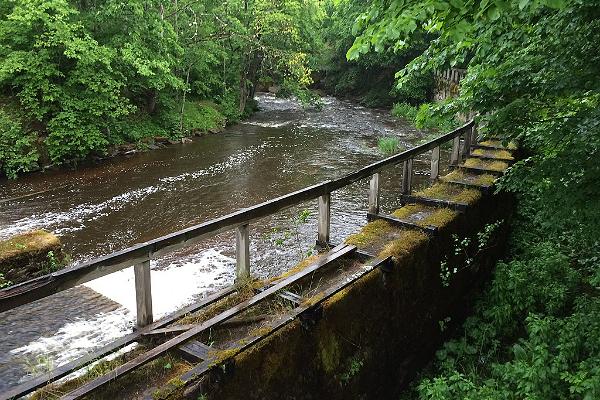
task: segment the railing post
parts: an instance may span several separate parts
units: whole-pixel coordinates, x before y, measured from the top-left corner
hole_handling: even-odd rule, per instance
[[[465,159],[470,156],[471,136],[471,129],[467,129],[464,134],[463,149],[462,147],[461,156],[464,160]]]
[[[152,302],[151,283],[151,279],[150,260],[134,265],[135,286],[136,294],[137,323],[137,327],[143,327],[153,322]]]
[[[328,194],[320,196],[318,202],[318,236],[317,243],[322,246],[326,246],[329,242],[330,236],[330,201],[331,195],[329,192]]]
[[[460,134],[453,139],[453,143],[450,162],[451,165],[457,165],[458,163],[459,158],[460,140]]]
[[[249,224],[245,224],[237,227],[236,232],[236,282],[242,282],[250,278],[250,273],[249,234]]]
[[[439,145],[432,150],[431,167],[431,179],[434,180],[439,176],[439,171],[440,149]]]
[[[374,214],[379,214],[379,182],[380,174],[376,173],[372,175],[370,182],[369,199],[369,203],[368,212]]]
[[[410,195],[412,190],[412,177],[413,161],[412,157],[411,159],[404,161],[403,165],[402,188],[401,190],[402,194]]]

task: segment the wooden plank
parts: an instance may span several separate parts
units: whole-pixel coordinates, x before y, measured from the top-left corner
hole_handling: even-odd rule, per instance
[[[278,296],[291,302],[297,304],[295,305],[301,304],[304,299],[300,296],[295,293],[288,291],[283,291],[279,293],[278,292]]]
[[[237,343],[245,343],[240,347],[231,348],[226,350],[230,355],[225,359],[217,358],[221,355],[217,352],[214,357],[202,362],[180,376],[180,382],[185,386],[190,383],[197,382],[198,378],[202,376],[212,369],[217,368],[225,362],[231,359],[245,350],[267,338],[294,320],[300,318],[305,314],[309,313],[320,307],[322,303],[348,287],[366,275],[377,269],[385,270],[389,272],[389,266],[392,265],[391,260],[391,256],[383,259],[379,258],[374,258],[370,264],[370,268],[363,269],[358,273],[353,275],[351,279],[343,282],[342,284],[331,287],[322,292],[322,296],[320,300],[313,304],[309,303],[305,303],[297,307],[288,314],[275,321],[268,325],[269,331],[265,333],[247,337]],[[143,398],[146,400],[152,400],[152,395],[157,389],[153,388],[147,391],[148,395]]]
[[[161,335],[174,334],[186,331],[197,325],[195,324],[188,324],[184,325],[176,325],[169,327],[157,329],[147,332],[145,332],[141,335],[146,336],[150,336]]]
[[[379,212],[380,194],[379,187],[380,173],[376,173],[372,175],[370,182],[369,195],[368,200],[369,204],[368,209],[370,213],[376,214]]]
[[[127,248],[73,267],[64,269],[11,287],[0,290],[0,313],[51,295],[75,286],[137,264],[146,260],[148,253],[155,257],[165,253],[200,241],[208,236],[212,236],[305,202],[330,193],[360,180],[369,178],[387,166],[394,165],[413,158],[459,136],[472,127],[474,121],[470,121],[464,125],[450,132],[424,144],[371,164],[359,170],[333,181],[326,181],[279,197],[233,213]]]
[[[147,332],[163,327],[188,314],[222,299],[235,291],[235,287],[231,286],[215,293],[203,300],[183,308],[144,328],[138,330],[114,341],[88,354],[70,362],[60,366],[40,376],[17,385],[0,394],[0,400],[8,400],[24,396],[65,376],[96,361],[105,356],[116,351],[137,340]]]
[[[245,224],[237,227],[236,234],[236,282],[242,282],[247,281],[250,277],[250,259],[249,244],[250,240],[249,233],[249,224]]]
[[[514,149],[510,149],[506,147],[500,146],[488,145],[484,145],[480,143],[475,143],[477,144],[472,144],[471,147],[473,149],[492,150],[504,150],[512,152],[514,151]]]
[[[410,194],[412,190],[412,186],[413,164],[413,159],[411,159],[404,161],[403,166],[402,184],[401,191],[402,194]]]
[[[134,266],[136,300],[137,320],[137,327],[145,327],[153,322],[152,302],[151,285],[151,278],[150,259]]]
[[[444,200],[423,197],[419,196],[407,195],[402,195],[402,203],[407,204],[415,203],[422,204],[433,207],[440,207],[449,208],[453,210],[461,212],[465,212],[469,208],[468,204],[461,203]]]
[[[478,158],[486,160],[498,161],[502,161],[510,163],[512,163],[516,160],[512,157],[510,158],[502,157],[498,157],[482,155],[475,154],[471,153],[469,157],[476,158]]]
[[[485,194],[489,194],[493,191],[494,187],[494,185],[481,185],[464,181],[451,180],[447,179],[443,179],[443,182],[467,188],[472,188],[480,190]]]
[[[72,400],[80,398],[88,394],[112,381],[153,360],[168,351],[183,344],[208,329],[234,317],[249,308],[265,300],[287,286],[298,281],[307,276],[314,273],[320,268],[346,255],[350,254],[356,250],[356,246],[345,246],[343,249],[320,260],[301,271],[282,280],[268,289],[214,317],[140,355],[134,359],[127,362],[119,366],[112,371],[93,380],[88,382],[80,387],[62,397],[61,400]]]
[[[440,147],[438,146],[432,150],[431,163],[431,171],[430,178],[433,180],[437,179],[439,175],[440,167],[439,163],[440,157]]]
[[[331,201],[331,194],[325,194],[327,195],[320,196],[318,202],[318,237],[317,241],[319,245],[324,245],[329,242],[330,234],[330,227],[331,209],[330,205]]]
[[[422,226],[403,220],[391,216],[379,214],[374,214],[368,213],[367,217],[369,221],[380,219],[390,223],[391,224],[402,228],[418,230],[430,235],[434,235],[438,232],[438,228],[434,226],[430,225],[426,226]]]
[[[464,165],[459,165],[457,166],[451,166],[451,168],[456,169],[463,170],[477,174],[484,174],[499,175],[497,176],[504,174],[504,171],[499,171],[476,167],[468,167]]]
[[[196,340],[192,340],[178,347],[181,352],[182,352],[184,357],[192,362],[197,362],[205,360],[209,358],[209,353],[215,351],[215,349],[200,342]]]
[[[459,151],[460,149],[460,136],[456,136],[453,140],[451,156],[450,163],[450,165],[454,165],[458,164],[458,161],[460,157]]]

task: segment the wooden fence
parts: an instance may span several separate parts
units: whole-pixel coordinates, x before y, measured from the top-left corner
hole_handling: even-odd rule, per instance
[[[236,212],[166,235],[84,263],[80,265],[49,274],[11,287],[0,290],[0,313],[40,299],[134,265],[137,312],[137,326],[143,327],[153,323],[150,260],[163,254],[228,230],[236,229],[236,272],[238,280],[250,277],[250,259],[249,240],[250,224],[254,221],[271,215],[282,210],[310,200],[318,199],[318,242],[326,245],[329,241],[331,214],[331,193],[360,180],[370,179],[368,212],[376,215],[379,210],[379,191],[380,171],[386,167],[403,163],[402,194],[410,195],[412,186],[413,166],[413,158],[431,150],[431,179],[438,178],[440,165],[440,146],[452,140],[451,164],[457,164],[460,158],[468,154],[472,138],[475,134],[475,124],[471,121],[462,126],[429,142],[374,163],[338,179],[326,181]]]

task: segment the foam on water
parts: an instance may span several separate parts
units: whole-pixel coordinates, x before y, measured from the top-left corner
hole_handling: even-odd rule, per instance
[[[204,176],[214,176],[243,165],[272,145],[266,142],[259,145],[250,146],[227,157],[224,161],[213,164],[207,168],[192,172],[187,172],[179,175],[159,178],[157,184],[126,192],[112,197],[100,203],[86,203],[75,206],[68,211],[60,212],[48,212],[40,214],[33,214],[27,217],[14,221],[0,229],[0,240],[34,229],[41,228],[52,231],[57,235],[80,230],[85,228],[87,222],[93,221],[108,215],[109,213],[117,211],[130,204],[139,202],[151,195],[158,192],[177,190],[177,187],[173,187],[173,183],[190,179],[197,179]]]
[[[133,267],[86,283],[85,285],[121,305],[117,310],[98,314],[92,319],[80,319],[67,323],[51,336],[42,337],[25,345],[10,351],[11,356],[17,359],[26,360],[31,370],[44,365],[59,366],[91,352],[95,349],[131,332],[134,325],[136,304],[135,299]],[[199,297],[233,283],[235,260],[214,249],[209,249],[161,269],[153,269],[152,277],[153,313],[156,320],[189,304]]]

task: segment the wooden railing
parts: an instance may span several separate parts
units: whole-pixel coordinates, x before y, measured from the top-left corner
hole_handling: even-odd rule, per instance
[[[250,277],[249,225],[254,221],[271,215],[284,209],[318,198],[318,242],[324,245],[329,242],[331,193],[360,180],[370,178],[369,201],[369,213],[379,213],[379,187],[380,171],[386,167],[403,163],[402,194],[410,194],[412,186],[413,166],[413,159],[432,149],[431,168],[431,178],[436,179],[439,174],[440,146],[449,141],[453,142],[450,160],[450,164],[457,164],[460,158],[468,153],[475,128],[472,120],[457,129],[426,143],[369,165],[357,171],[338,179],[326,181],[236,212],[166,235],[84,263],[7,288],[0,290],[0,313],[51,295],[134,265],[137,312],[137,326],[142,327],[153,322],[152,305],[150,260],[165,253],[199,241],[205,238],[232,229],[236,229],[236,270],[237,280]]]

